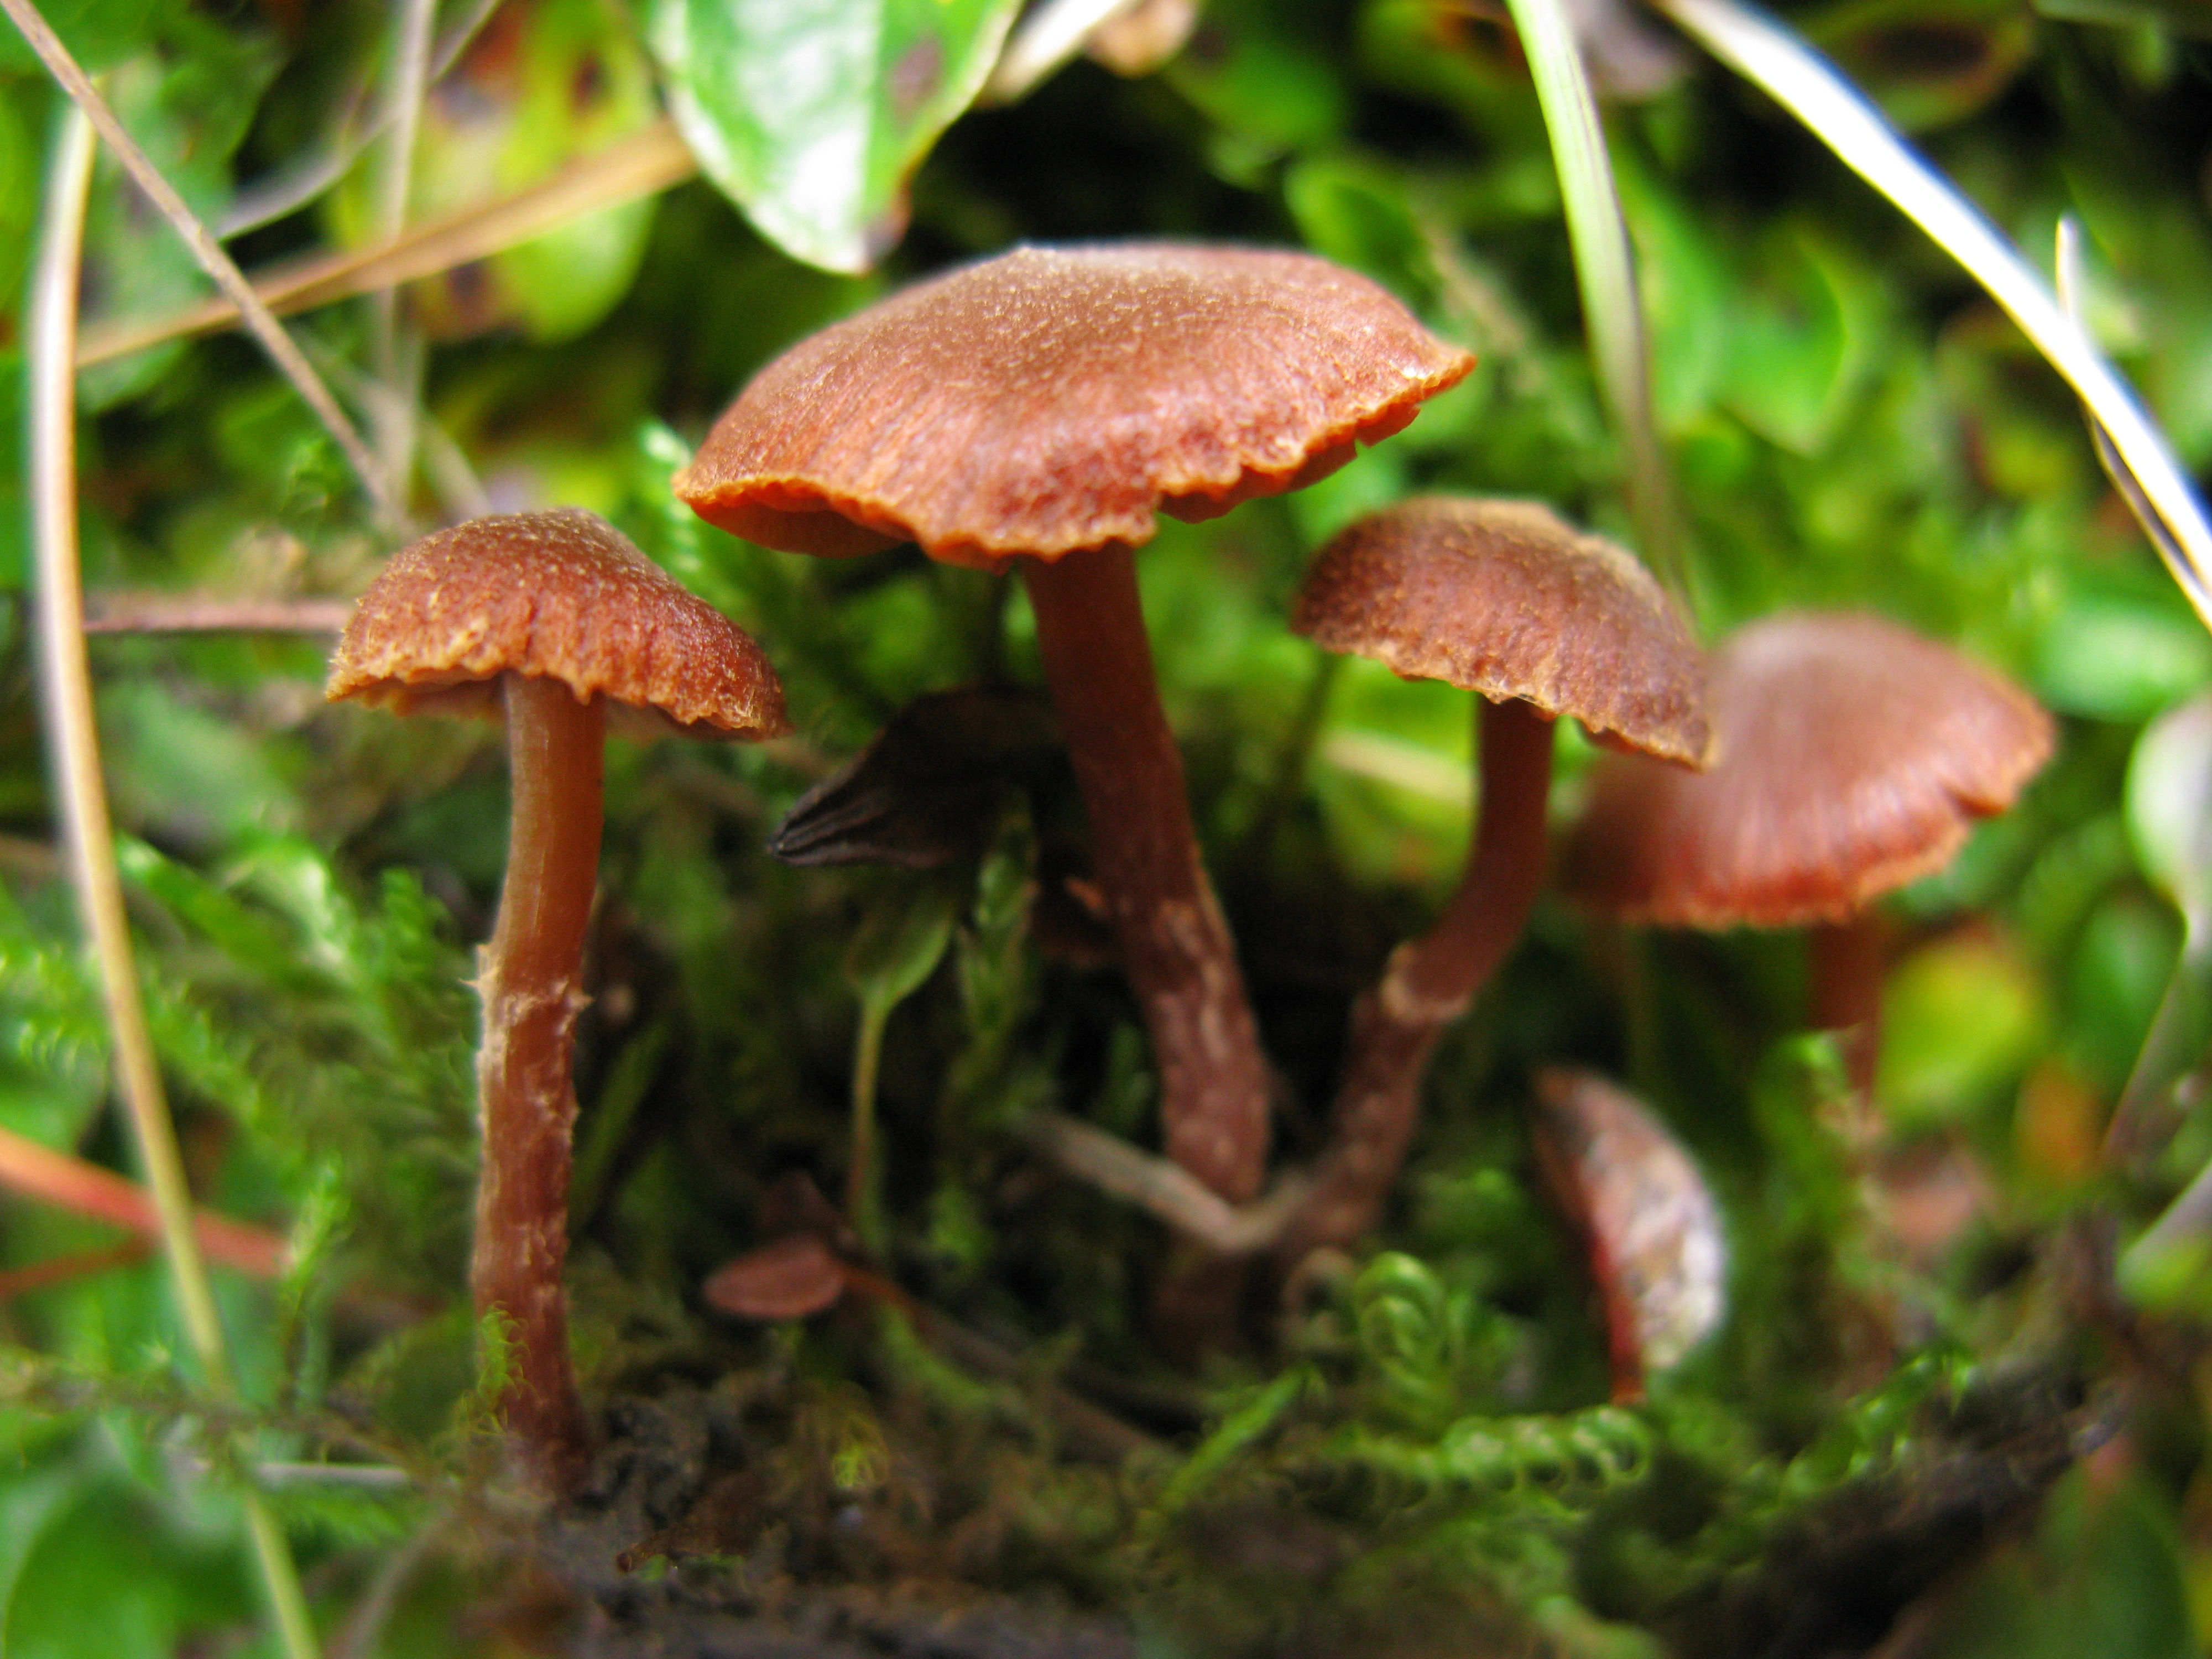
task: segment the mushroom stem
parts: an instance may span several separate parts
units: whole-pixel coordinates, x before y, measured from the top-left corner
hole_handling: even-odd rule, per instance
[[[582,700],[557,679],[508,675],[504,680],[513,793],[509,855],[497,921],[478,964],[484,1024],[477,1072],[483,1139],[471,1281],[478,1314],[496,1310],[509,1328],[510,1374],[501,1401],[508,1431],[534,1476],[558,1492],[579,1474],[590,1443],[568,1354],[562,1280],[574,1097],[570,1072],[575,1021],[586,1000],[580,987],[582,950],[596,877],[603,817],[604,699]]]
[[[1836,1032],[1847,1081],[1864,1111],[1871,1111],[1881,1051],[1881,998],[1890,932],[1880,910],[1862,907],[1841,920],[1813,924],[1808,933],[1808,1017],[1812,1029]]]
[[[1522,931],[1543,879],[1547,809],[1553,750],[1553,722],[1525,701],[1480,702],[1480,825],[1462,878],[1431,929],[1395,950],[1378,983],[1358,1000],[1352,1012],[1345,1070],[1333,1111],[1330,1133],[1306,1202],[1285,1231],[1280,1251],[1292,1261],[1317,1246],[1349,1243],[1370,1227],[1395,1180],[1417,1123],[1425,1066],[1443,1030],[1463,1013]]]
[[[1160,1076],[1163,1132],[1168,1156],[1224,1199],[1243,1202],[1261,1190],[1267,1155],[1269,1076],[1229,930],[1200,860],[1178,750],[1159,702],[1130,550],[1116,545],[1050,562],[1025,558],[1019,562],[1036,620],[1042,660],[1089,816],[1095,873],[1147,1026]]]

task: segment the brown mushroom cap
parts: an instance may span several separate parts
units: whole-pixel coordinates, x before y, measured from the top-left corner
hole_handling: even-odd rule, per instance
[[[755,1249],[720,1268],[703,1283],[702,1296],[708,1306],[738,1317],[765,1321],[799,1320],[826,1310],[842,1299],[848,1287],[847,1267],[826,1242],[811,1232],[787,1235]]]
[[[1439,679],[1498,702],[1522,699],[1548,717],[1574,716],[1595,734],[1692,767],[1704,763],[1711,741],[1704,700],[1705,659],[1681,617],[1650,574],[1623,547],[1570,526],[1541,504],[1525,501],[1429,497],[1410,500],[1364,518],[1337,536],[1318,556],[1303,586],[1291,626],[1328,650],[1372,657],[1404,678]]]
[[[1047,559],[1113,543],[1137,545],[1154,534],[1156,508],[1188,520],[1212,517],[1243,500],[1310,483],[1408,422],[1423,400],[1462,379],[1474,358],[1434,338],[1376,283],[1307,254],[1217,246],[1138,244],[1018,250],[913,288],[799,344],[762,372],[721,417],[675,489],[703,518],[750,540],[783,550],[843,556],[914,539],[935,558],[991,568],[1022,553]]]
[[[1741,925],[1782,927],[1842,920],[1877,896],[1945,866],[1977,820],[2004,810],[2051,753],[2051,719],[2026,692],[1993,672],[1893,623],[1865,615],[1804,613],[1777,616],[1742,629],[1715,652],[1708,691],[1718,762],[1701,775],[1609,755],[1597,769],[1589,810],[1566,849],[1566,885],[1580,897],[1629,921],[1716,930]]]
[[[584,701],[595,695],[656,715],[691,736],[775,736],[789,730],[780,683],[757,644],[722,615],[681,587],[604,520],[578,508],[480,518],[422,538],[397,553],[361,598],[334,656],[325,696],[410,711],[489,712],[499,675],[507,672],[558,679]]]

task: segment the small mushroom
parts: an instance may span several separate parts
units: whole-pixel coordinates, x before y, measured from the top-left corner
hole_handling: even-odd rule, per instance
[[[325,695],[396,709],[506,714],[513,784],[510,846],[497,922],[478,963],[484,1023],[477,1072],[483,1142],[471,1283],[479,1312],[496,1310],[511,1328],[513,1373],[501,1402],[509,1431],[532,1477],[558,1492],[577,1474],[590,1444],[569,1362],[562,1280],[574,1098],[569,1074],[575,1022],[584,1005],[580,962],[595,882],[602,823],[603,750],[611,704],[645,729],[701,737],[769,737],[787,730],[781,685],[757,644],[723,617],[678,586],[604,520],[578,509],[481,518],[420,539],[394,556],[360,599],[334,657]]]
[[[768,1322],[804,1319],[836,1304],[848,1290],[847,1265],[821,1235],[799,1231],[785,1235],[729,1261],[709,1276],[701,1290],[704,1301],[714,1310],[742,1318]]]
[[[1370,1225],[1397,1173],[1418,1119],[1419,1090],[1431,1053],[1520,935],[1543,878],[1553,720],[1574,716],[1602,741],[1664,757],[1666,772],[1702,763],[1708,748],[1702,654],[1664,591],[1625,548],[1576,530],[1534,501],[1431,497],[1411,500],[1359,520],[1324,548],[1302,589],[1292,626],[1327,649],[1373,657],[1407,678],[1437,678],[1479,693],[1480,823],[1462,879],[1431,930],[1394,951],[1380,982],[1356,1004],[1330,1133],[1309,1197],[1280,1245],[1293,1258],[1316,1246],[1347,1243]]]
[[[1464,377],[1474,360],[1429,336],[1393,297],[1367,280],[1305,254],[1198,246],[1133,244],[1063,248],[1025,247],[913,288],[799,344],[762,372],[721,417],[675,488],[708,521],[769,547],[841,557],[915,540],[933,559],[1022,574],[1036,618],[1041,656],[1090,818],[1097,879],[1153,1043],[1169,1154],[1224,1197],[1239,1201],[1257,1193],[1266,1169],[1269,1081],[1231,940],[1199,857],[1178,751],[1158,701],[1129,550],[1153,536],[1158,510],[1194,520],[1315,480],[1411,421],[1422,401]]]
[[[1645,1103],[1595,1073],[1569,1067],[1547,1067],[1538,1073],[1534,1142],[1545,1181],[1580,1233],[1604,1310],[1614,1401],[1626,1404],[1643,1397],[1646,1379],[1678,1364],[1717,1326],[1725,1310],[1728,1251],[1717,1206],[1696,1164]]]
[[[1741,628],[1714,652],[1708,694],[1719,759],[1710,771],[1694,775],[1626,756],[1607,756],[1595,774],[1588,809],[1565,848],[1564,881],[1573,895],[1629,922],[1711,930],[1813,926],[1814,1004],[1821,1024],[1869,1031],[1879,994],[1879,952],[1866,948],[1867,908],[1876,896],[1948,866],[1978,819],[2004,811],[2052,752],[2051,717],[2019,686],[1946,647],[1874,616],[1789,612]],[[1871,1041],[1855,1057],[1862,1085],[1871,1071]]]

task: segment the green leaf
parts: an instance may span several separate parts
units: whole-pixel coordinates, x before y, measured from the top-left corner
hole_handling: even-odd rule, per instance
[[[1018,0],[845,0],[795,8],[780,0],[658,0],[651,19],[651,43],[669,79],[672,110],[707,175],[744,209],[758,229],[793,257],[833,270],[863,270],[895,244],[906,226],[908,178],[939,134],[970,103],[988,72],[1018,6]]]
[[[1841,249],[1797,227],[1778,232],[1766,251],[1767,270],[1759,289],[1739,297],[1730,332],[1722,397],[1732,411],[1769,441],[1802,454],[1816,453],[1832,441],[1874,369],[1882,332],[1881,299],[1871,273]]]
[[[228,202],[232,187],[231,162],[280,64],[268,40],[254,33],[232,31],[188,15],[169,21],[160,45],[119,63],[106,76],[106,88],[118,117],[195,213],[210,218]],[[204,296],[208,285],[194,256],[112,160],[104,161],[86,227],[86,286],[109,315],[141,316],[162,313]],[[159,386],[175,366],[176,349],[147,352],[97,368],[86,379],[85,401],[98,406]]]
[[[961,895],[948,884],[934,882],[915,885],[893,903],[870,915],[855,936],[845,960],[845,974],[865,1006],[886,1013],[919,988],[933,971],[947,948]]]
[[[2031,1537],[2009,1543],[1972,1570],[1942,1601],[1920,1650],[1940,1659],[2058,1659],[2094,1653],[2102,1659],[2179,1659],[2203,1650],[2191,1628],[2181,1541],[2158,1488],[2138,1470],[2116,1483],[2100,1482],[2087,1467],[2077,1468],[2061,1483]]]
[[[46,20],[88,72],[98,73],[132,53],[155,34],[173,15],[167,0],[50,0],[40,8]],[[44,74],[43,65],[13,24],[0,27],[0,73]]]
[[[608,0],[540,0],[517,14],[511,34],[489,31],[424,106],[410,191],[410,215],[416,222],[453,215],[541,182],[653,124],[659,113],[647,57]],[[570,339],[596,324],[627,292],[644,255],[657,199],[647,198],[578,216],[489,258],[410,285],[410,306],[433,334],[457,338],[515,322],[538,342]],[[334,229],[356,247],[380,239],[375,217],[381,157],[356,170],[330,204]]]
[[[2196,928],[2212,915],[2212,695],[2206,694],[2168,711],[2146,727],[2135,748],[2126,779],[2127,826],[2142,869],[2176,904]]]
[[[1264,167],[1279,155],[1333,138],[1346,126],[1348,112],[1344,88],[1331,58],[1333,47],[1295,8],[1244,0],[1217,0],[1207,10],[1205,34],[1195,48],[1177,57],[1164,70],[1165,78],[1219,128],[1210,150],[1216,173],[1246,184],[1256,183]]]
[[[189,1636],[252,1619],[256,1604],[236,1557],[206,1540],[190,1539],[145,1500],[111,1479],[88,1486],[76,1503],[56,1508],[26,1553],[3,1616],[6,1651],[15,1659],[56,1659],[95,1652],[116,1659],[155,1659],[180,1651]]]
[[[2212,676],[2212,642],[2174,591],[2165,586],[2082,576],[2072,582],[2063,605],[2054,611],[2035,647],[2033,677],[2038,694],[2060,711],[2118,721],[2145,717],[2201,689]]]
[[[2027,966],[1997,939],[1969,933],[1929,945],[1912,956],[1893,975],[1884,996],[1879,1095],[1900,1127],[1912,1127],[1954,1118],[1985,1101],[1995,1089],[2026,1065],[2040,1037],[2044,1016],[2042,989]]]

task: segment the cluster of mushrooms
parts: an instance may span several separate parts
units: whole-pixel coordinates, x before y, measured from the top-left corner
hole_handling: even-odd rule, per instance
[[[1042,664],[1088,815],[1091,874],[1152,1042],[1166,1158],[1226,1206],[1249,1206],[1267,1182],[1272,1083],[1230,933],[1199,855],[1177,748],[1159,703],[1131,558],[1162,511],[1194,520],[1316,480],[1406,423],[1474,366],[1373,283],[1308,255],[1214,246],[1133,244],[1019,250],[910,289],[799,344],[760,373],[717,423],[675,489],[703,519],[766,547],[840,558],[915,541],[933,558],[1021,576],[1035,614]],[[1324,549],[1304,588],[1293,624],[1321,645],[1480,692],[1480,822],[1462,879],[1430,931],[1401,946],[1354,1011],[1326,1151],[1261,1237],[1283,1261],[1358,1238],[1377,1218],[1413,1136],[1428,1056],[1512,946],[1545,877],[1553,722],[1571,715],[1609,749],[1564,863],[1571,888],[1608,913],[1667,926],[1844,926],[1871,897],[1945,863],[1977,817],[2002,809],[2050,752],[2051,721],[2021,690],[1950,652],[1869,617],[1787,616],[1746,629],[1707,657],[1666,593],[1628,552],[1524,501],[1430,498],[1407,501],[1356,523]],[[600,830],[601,746],[608,722],[755,739],[787,730],[781,690],[759,647],[592,514],[574,509],[482,519],[430,536],[400,552],[365,593],[334,659],[330,697],[505,714],[514,774],[513,841],[495,931],[481,955],[483,1161],[471,1283],[477,1307],[506,1332],[505,1421],[522,1467],[555,1492],[578,1477],[592,1443],[568,1360],[562,1282],[573,1097],[569,1068]],[[1613,1326],[1617,1373],[1656,1357],[1630,1294]],[[1607,1094],[1550,1080],[1542,1092],[1580,1103],[1570,1123],[1624,1109]]]

